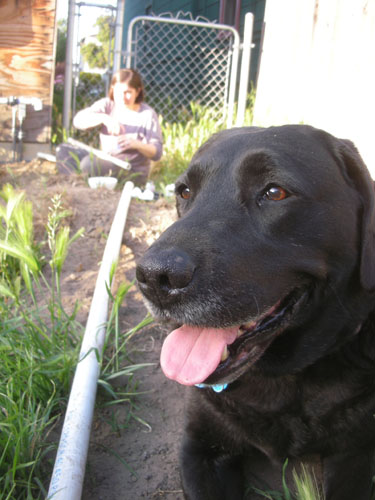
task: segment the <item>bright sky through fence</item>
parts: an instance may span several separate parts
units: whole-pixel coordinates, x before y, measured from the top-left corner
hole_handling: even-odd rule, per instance
[[[105,11],[103,8],[90,6],[81,6],[80,11],[82,15],[80,25],[80,39],[84,38],[91,35],[96,35],[98,31],[98,28],[94,26],[96,21],[99,16],[109,13],[109,10]],[[68,14],[69,0],[57,0],[57,19],[67,19]],[[97,5],[101,5],[105,6],[109,5],[116,6],[117,4],[117,0],[95,0],[92,2],[86,2],[89,3],[93,3]],[[76,4],[80,2],[77,0]]]

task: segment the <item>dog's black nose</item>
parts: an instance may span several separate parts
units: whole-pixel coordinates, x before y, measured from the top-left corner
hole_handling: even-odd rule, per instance
[[[187,287],[191,281],[195,270],[195,266],[191,259],[185,252],[175,249],[170,250],[148,251],[136,267],[136,276],[142,291],[146,296],[152,300],[152,293],[159,295],[162,293],[177,292]]]

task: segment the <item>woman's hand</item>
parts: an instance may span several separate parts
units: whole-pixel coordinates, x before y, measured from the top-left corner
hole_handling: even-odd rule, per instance
[[[119,148],[123,151],[134,149],[140,152],[144,156],[148,158],[153,158],[156,154],[157,150],[155,145],[151,144],[144,143],[140,140],[134,139],[129,138],[126,134],[119,136],[118,141]]]
[[[115,135],[124,134],[125,130],[125,127],[112,117],[108,115],[103,115],[103,124],[107,129],[109,134],[111,135]]]
[[[118,144],[120,148],[121,146],[121,150],[125,151],[129,149],[138,149],[138,144],[141,141],[134,139],[131,138],[125,134],[122,135],[119,135],[118,140]]]
[[[121,124],[116,119],[105,113],[94,112],[89,108],[85,108],[87,109],[80,110],[75,116],[73,120],[73,125],[77,128],[83,130],[97,126],[103,125],[107,128],[109,135],[117,135],[125,133],[125,127]]]

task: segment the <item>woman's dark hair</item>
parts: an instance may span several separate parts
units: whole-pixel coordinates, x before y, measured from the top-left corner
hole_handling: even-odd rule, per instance
[[[131,87],[139,91],[135,101],[137,103],[141,103],[144,99],[145,92],[142,80],[140,74],[136,71],[132,69],[120,69],[112,76],[111,84],[109,89],[108,96],[113,101],[113,88],[115,84],[119,82],[126,83]]]

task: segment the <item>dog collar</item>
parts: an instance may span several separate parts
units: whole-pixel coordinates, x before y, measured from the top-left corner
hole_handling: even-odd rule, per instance
[[[217,393],[219,393],[226,389],[228,387],[228,383],[223,383],[225,384],[216,384],[212,385],[206,384],[196,384],[195,386],[202,389],[203,388],[210,388]]]

